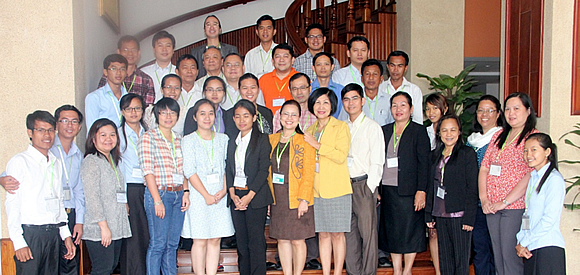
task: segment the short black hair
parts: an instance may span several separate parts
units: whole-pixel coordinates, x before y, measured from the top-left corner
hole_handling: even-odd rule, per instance
[[[205,91],[209,82],[215,80],[219,81],[219,82],[222,87],[224,91],[224,100],[226,99],[227,93],[227,85],[226,83],[221,77],[217,76],[210,76],[208,77],[207,77],[203,84],[202,90],[202,94],[204,97],[205,99]],[[223,104],[223,99],[222,102]]]
[[[252,79],[255,80],[256,84],[258,87],[259,89],[259,81],[258,79],[254,74],[250,73],[246,73],[240,77],[238,81],[238,87],[241,86],[241,82],[244,80],[248,79]]]
[[[369,40],[365,37],[361,36],[354,36],[348,41],[347,46],[348,50],[350,51],[351,48],[353,43],[356,42],[364,42],[369,50],[370,48],[370,44]]]
[[[34,125],[36,121],[40,121],[45,122],[51,124],[55,129],[56,127],[56,120],[54,116],[48,112],[43,110],[37,110],[32,113],[26,116],[26,126],[28,130],[34,130]]]
[[[398,51],[394,51],[389,54],[387,60],[387,64],[391,63],[390,62],[390,58],[393,57],[398,56],[402,56],[405,60],[405,65],[407,66],[409,63],[409,58],[408,54],[403,51],[396,50]]]
[[[330,60],[331,65],[334,65],[334,60],[331,54],[326,52],[318,52],[313,58],[312,65],[315,66],[316,61],[319,57],[323,56],[327,56]]]
[[[155,121],[158,125],[159,123],[159,115],[161,111],[168,109],[177,113],[177,117],[179,117],[180,111],[180,107],[178,103],[178,102],[173,99],[168,97],[165,97],[161,99],[154,105],[153,112],[155,117]]]
[[[496,126],[502,127],[506,123],[502,108],[501,107],[501,103],[495,96],[491,95],[483,95],[478,101],[476,105],[475,104],[476,108],[479,108],[479,104],[483,101],[485,100],[489,101],[493,103],[496,109],[496,112],[498,112],[499,116],[496,122]],[[476,119],[473,120],[472,132],[477,132],[483,134],[483,128],[476,118]]]
[[[135,42],[137,45],[137,49],[140,50],[140,44],[139,40],[135,37],[131,35],[127,35],[123,36],[118,40],[117,49],[122,50],[122,44],[126,43],[127,42]]]
[[[269,15],[261,15],[263,16],[259,17],[256,23],[256,28],[258,28],[260,26],[261,22],[266,21],[271,21],[274,30],[276,28],[274,19]]]
[[[314,23],[309,25],[308,25],[305,31],[305,37],[307,37],[309,33],[312,29],[319,29],[322,33],[324,37],[324,29],[323,25],[322,25],[318,23]]]
[[[197,60],[193,55],[189,54],[182,54],[177,60],[176,64],[176,68],[179,69],[179,67],[182,61],[187,60],[194,60],[196,66],[197,68]]]
[[[161,85],[161,87],[160,87],[162,90],[164,86],[165,88],[165,84],[167,80],[167,79],[171,78],[175,78],[179,80],[180,84],[181,87],[182,85],[182,81],[181,76],[180,78],[177,74],[171,73],[166,75],[162,78]]]
[[[293,47],[289,45],[286,43],[282,43],[277,45],[273,48],[272,54],[272,58],[274,58],[274,56],[277,50],[281,49],[284,50],[288,50],[292,58],[293,56],[294,58],[294,52]]]
[[[213,49],[219,50],[218,51],[220,54],[221,57],[221,51],[218,47],[211,45],[213,46],[208,46],[204,49],[203,54],[205,54],[208,50]],[[203,57],[202,55],[202,59],[203,61]]]
[[[252,116],[256,115],[257,109],[256,111],[256,107],[253,102],[250,101],[246,99],[240,99],[232,108],[234,112],[233,112],[235,116],[235,110],[237,110],[239,108],[243,108],[249,111]]]
[[[192,112],[194,117],[196,116],[199,109],[203,104],[209,104],[212,108],[214,110],[214,114],[216,112],[214,104],[209,100],[205,98],[201,98],[203,99],[198,100],[191,109]]]
[[[124,64],[126,68],[128,66],[128,62],[126,58],[119,54],[110,54],[104,59],[103,63],[103,67],[105,70],[108,69],[111,63],[116,62]]]
[[[344,99],[345,95],[349,92],[352,91],[356,91],[362,99],[363,97],[364,99],[364,91],[362,87],[359,84],[355,83],[350,83],[345,86],[344,87],[341,92],[341,99]]]
[[[212,18],[212,17],[216,19],[218,22],[218,26],[221,30],[221,27],[222,29],[221,22],[217,16],[212,14],[213,15],[208,15],[204,20],[203,27],[205,30],[205,24],[208,18]]]
[[[234,52],[230,52],[232,53],[228,53],[225,57],[223,57],[224,62],[228,57],[232,56],[236,56],[239,57],[242,62],[244,62],[244,58],[238,53]]]
[[[153,37],[152,42],[152,46],[155,47],[155,45],[159,39],[165,38],[169,38],[171,40],[172,44],[172,48],[175,49],[175,37],[171,34],[164,30],[157,32]]]
[[[292,86],[292,82],[302,77],[305,77],[309,85],[311,84],[311,80],[309,76],[303,73],[300,72],[295,74],[289,79],[289,87]]]
[[[337,111],[338,99],[336,95],[333,91],[326,87],[320,87],[312,92],[309,97],[308,100],[308,110],[313,114],[315,113],[313,108],[318,98],[323,95],[327,95],[331,104],[331,111],[329,115],[330,116],[331,116]]]
[[[397,91],[390,99],[390,103],[392,107],[394,97],[403,96],[407,99],[407,103],[409,104],[409,107],[411,107],[413,106],[412,97],[408,93],[401,91]]]
[[[54,116],[56,120],[59,120],[60,118],[60,113],[63,111],[74,111],[77,113],[79,121],[79,123],[82,123],[83,121],[83,115],[79,109],[72,105],[66,104],[56,108]]]
[[[380,73],[381,77],[383,75],[384,71],[383,67],[380,61],[376,59],[369,59],[364,62],[363,63],[361,67],[361,74],[365,74],[364,73],[366,67],[374,66],[378,66]]]

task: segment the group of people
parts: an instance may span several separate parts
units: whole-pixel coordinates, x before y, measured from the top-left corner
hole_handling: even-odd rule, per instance
[[[86,96],[84,114],[72,105],[62,105],[53,114],[38,110],[26,117],[31,146],[11,159],[0,182],[8,192],[6,203],[9,233],[14,245],[17,274],[78,274],[78,246],[83,239],[90,255],[93,275],[110,274],[120,261],[121,274],[177,274],[176,254],[180,238],[192,239],[191,260],[194,274],[216,274],[220,261],[220,239],[236,235],[239,274],[266,274],[265,220],[270,217],[269,237],[277,239],[279,259],[284,274],[302,274],[305,265],[320,258],[323,274],[341,274],[345,262],[347,274],[376,274],[378,265],[392,263],[394,274],[411,274],[415,256],[429,245],[437,274],[468,274],[472,248],[476,274],[541,274],[549,269],[552,274],[565,274],[564,242],[558,228],[566,184],[557,169],[556,148],[549,136],[535,130],[536,116],[529,96],[519,93],[509,94],[502,109],[499,99],[487,94],[478,101],[472,134],[464,141],[461,121],[450,109],[443,95],[430,94],[423,105],[421,89],[404,78],[410,59],[404,51],[392,51],[387,60],[388,80],[383,81],[383,66],[379,60],[371,59],[368,39],[355,35],[347,44],[350,64],[342,69],[332,54],[323,51],[325,38],[321,24],[311,24],[304,35],[308,50],[296,58],[292,46],[272,42],[276,31],[273,18],[265,14],[257,20],[256,33],[262,43],[242,57],[234,46],[219,42],[221,23],[216,16],[208,16],[203,24],[207,42],[171,63],[176,39],[165,30],[154,35],[152,43],[156,63],[139,70],[140,46],[136,38],[126,35],[119,40],[117,53],[105,57],[99,88]],[[73,143],[84,121],[88,130],[84,153]],[[423,127],[423,113],[430,120],[430,127]]]

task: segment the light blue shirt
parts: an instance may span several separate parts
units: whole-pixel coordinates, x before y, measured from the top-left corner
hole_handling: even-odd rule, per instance
[[[107,81],[106,85],[88,94],[85,99],[85,116],[87,128],[87,134],[94,122],[101,118],[107,118],[114,122],[118,126],[120,126],[121,111],[120,108],[120,100],[116,98]],[[121,86],[121,96],[128,94],[125,88]]]
[[[133,177],[133,169],[138,169],[136,170],[141,171],[136,147],[139,139],[145,132],[144,128],[141,125],[139,136],[135,133],[133,129],[127,125],[125,125],[125,131],[124,133],[121,127],[118,128],[119,133],[120,144],[121,158],[121,165],[120,165],[126,184],[131,183],[144,184],[144,176],[137,177]],[[127,140],[125,143],[125,133]]]
[[[64,171],[62,173],[62,188],[70,188],[71,192],[71,200],[64,200],[64,208],[74,208],[76,215],[76,224],[84,224],[85,204],[85,199],[83,186],[80,177],[80,169],[83,158],[83,154],[74,142],[71,145],[68,155],[62,147],[59,137],[56,134],[54,143],[50,150],[62,163]]]
[[[383,89],[379,88],[378,92],[374,99],[371,99],[365,95],[365,103],[363,106],[363,111],[366,116],[372,119],[376,122],[381,126],[394,122],[390,109],[391,104],[390,102],[391,96]],[[345,122],[349,120],[349,114],[344,110],[342,110],[338,119]]]
[[[339,114],[343,111],[343,107],[341,95],[342,89],[345,87],[342,85],[332,81],[332,79],[329,79],[329,83],[328,88],[332,90],[334,92],[338,99],[336,111],[332,116],[338,119],[339,118]],[[312,85],[312,91],[313,91],[320,87],[320,82],[319,84],[318,79],[315,79],[313,83],[312,81],[311,87]]]
[[[565,182],[561,174],[556,170],[552,171],[538,194],[536,191],[539,182],[549,166],[547,163],[539,172],[535,170],[531,172],[531,177],[526,190],[526,201],[527,211],[530,221],[530,230],[526,230],[520,229],[516,236],[519,244],[528,248],[529,251],[549,246],[554,246],[564,248],[564,240],[560,230],[560,221],[566,190]]]

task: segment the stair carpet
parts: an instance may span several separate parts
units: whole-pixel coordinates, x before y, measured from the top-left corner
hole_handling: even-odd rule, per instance
[[[220,264],[224,267],[223,271],[218,272],[218,274],[238,274],[237,261],[237,254],[236,249],[221,249],[220,258]],[[414,263],[413,274],[424,275],[434,275],[435,271],[431,259],[429,251],[418,253]],[[193,274],[190,251],[178,250],[177,259],[178,270],[176,271],[181,275],[189,275]],[[266,226],[265,234],[267,246],[267,252],[266,256],[268,262],[276,262],[275,258],[277,251],[277,244],[276,240],[268,237],[269,227]],[[389,275],[393,274],[393,269],[389,267],[390,268],[378,268],[376,275]],[[322,270],[304,270],[302,274],[322,274]],[[283,271],[269,270],[266,274],[283,274]],[[346,270],[343,268],[343,274],[346,274]]]

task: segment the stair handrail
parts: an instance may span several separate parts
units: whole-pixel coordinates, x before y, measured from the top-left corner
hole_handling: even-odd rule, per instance
[[[288,41],[297,51],[297,53],[302,53],[306,51],[307,47],[300,35],[298,34],[300,25],[297,21],[299,12],[301,8],[306,2],[311,0],[294,0],[288,8],[286,12],[284,21],[287,32]]]

